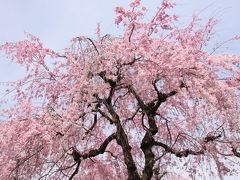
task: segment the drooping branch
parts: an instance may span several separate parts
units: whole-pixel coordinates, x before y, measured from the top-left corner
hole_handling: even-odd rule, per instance
[[[202,149],[198,151],[195,151],[188,149],[180,151],[176,150],[164,143],[160,142],[154,141],[154,144],[155,146],[159,146],[165,149],[165,151],[169,153],[174,154],[178,157],[180,158],[183,157],[187,157],[189,155],[199,155],[204,154],[204,150]]]
[[[99,52],[93,40],[89,38],[87,38],[91,43],[94,47],[94,48],[96,51],[99,56]]]
[[[201,148],[201,149],[196,151],[189,149],[181,150],[177,150],[173,148],[173,144],[172,146],[168,146],[168,145],[162,142],[160,142],[154,141],[154,145],[157,146],[159,146],[165,149],[165,152],[173,154],[176,154],[174,155],[180,158],[183,157],[187,157],[189,155],[203,155],[206,149],[206,148],[205,144],[209,143],[218,139],[221,137],[221,134],[220,134],[215,136],[213,135],[209,135],[204,138],[203,139],[203,143],[204,143]],[[174,145],[176,142],[175,140],[175,142]],[[234,149],[233,152],[234,154]]]
[[[40,145],[39,149],[35,150],[37,151],[27,157],[23,159],[19,160],[21,159],[18,160],[17,164],[11,172],[10,174],[11,174],[16,170],[27,161],[28,161],[39,153],[44,149],[44,146],[42,145]]]

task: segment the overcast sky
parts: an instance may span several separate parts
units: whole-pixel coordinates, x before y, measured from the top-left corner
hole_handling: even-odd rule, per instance
[[[114,7],[118,5],[126,6],[129,2],[128,0],[43,0],[0,0],[0,16],[1,20],[0,37],[0,44],[9,41],[15,41],[24,39],[24,32],[28,32],[40,38],[45,46],[58,51],[69,45],[69,41],[73,36],[86,35],[93,37],[96,28],[96,24],[100,23],[104,33],[114,34],[119,31],[115,25],[114,27]],[[239,10],[240,4],[240,0],[176,0],[177,4],[178,4],[174,12],[181,17],[180,22],[185,23],[191,18],[192,14],[197,14],[202,18],[206,20],[208,17],[213,16],[219,20],[219,24],[216,28],[216,41],[223,41],[237,34],[240,34],[240,14]],[[4,81],[17,79],[22,75],[21,68],[17,67],[6,61],[6,60],[2,54],[0,54],[0,81]],[[142,2],[149,7],[149,12],[154,12],[161,0],[146,0]],[[240,54],[240,42],[228,46],[229,48],[225,51],[231,53]]]

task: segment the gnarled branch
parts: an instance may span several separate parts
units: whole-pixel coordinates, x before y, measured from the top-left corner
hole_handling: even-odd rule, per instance
[[[183,157],[187,157],[189,155],[200,155],[204,154],[204,150],[203,149],[196,151],[195,151],[188,149],[180,151],[176,150],[164,143],[160,142],[154,141],[154,145],[157,146],[159,146],[165,149],[165,151],[169,153],[174,154],[178,157],[180,158]]]
[[[76,148],[73,148],[73,151],[71,155],[72,155],[74,160],[77,164],[76,168],[72,175],[70,176],[69,180],[72,180],[74,176],[78,173],[80,164],[83,159],[85,159],[97,156],[97,155],[102,154],[104,153],[109,143],[114,139],[116,139],[116,133],[114,133],[112,134],[105,139],[103,143],[102,143],[98,149],[95,149],[91,150],[87,153],[82,154],[78,151],[77,150]]]

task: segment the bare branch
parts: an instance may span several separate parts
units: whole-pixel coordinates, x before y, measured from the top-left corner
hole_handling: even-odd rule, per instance
[[[204,154],[204,150],[195,151],[188,149],[180,151],[178,151],[174,149],[166,144],[161,142],[154,141],[154,145],[159,146],[165,149],[165,151],[169,153],[174,154],[178,157],[180,158],[183,157],[187,157],[189,155],[200,155]]]

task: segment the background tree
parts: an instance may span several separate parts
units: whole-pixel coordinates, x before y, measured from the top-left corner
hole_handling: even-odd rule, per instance
[[[9,83],[9,89],[7,95],[3,98],[13,101],[15,105],[1,110],[8,119],[0,122],[0,150],[0,169],[2,177],[6,179],[74,179],[127,179],[131,180],[144,179],[160,179],[173,172],[181,172],[176,168],[181,167],[190,176],[201,176],[200,168],[209,172],[213,176],[218,175],[221,179],[224,175],[239,171],[236,163],[240,157],[239,120],[239,68],[240,56],[234,55],[215,55],[216,47],[211,53],[205,50],[208,42],[211,38],[216,21],[211,17],[205,25],[200,25],[200,20],[195,16],[187,27],[176,27],[177,16],[168,12],[175,4],[166,0],[162,2],[155,15],[147,21],[145,17],[147,9],[140,4],[140,0],[135,0],[130,5],[129,10],[116,6],[116,25],[122,25],[124,30],[122,35],[117,36],[107,35],[102,36],[98,26],[97,33],[98,38],[93,39],[83,36],[73,38],[71,47],[65,49],[65,53],[58,53],[43,46],[39,39],[27,33],[27,39],[16,43],[6,43],[0,47],[13,62],[20,64],[26,68],[26,74],[25,78],[14,83]],[[240,39],[237,35],[236,37],[229,40],[236,40]]]

